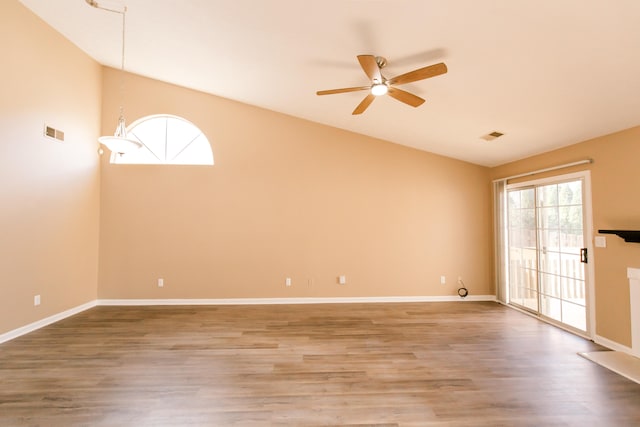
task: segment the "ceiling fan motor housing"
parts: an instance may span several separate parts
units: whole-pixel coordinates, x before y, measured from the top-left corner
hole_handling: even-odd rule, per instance
[[[375,60],[377,64],[380,69],[384,68],[387,64],[387,59],[383,57],[379,56],[377,56],[376,55]]]

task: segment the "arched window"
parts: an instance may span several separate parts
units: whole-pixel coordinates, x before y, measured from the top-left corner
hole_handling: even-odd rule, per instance
[[[127,134],[129,138],[135,139],[142,143],[142,148],[125,154],[111,153],[111,163],[118,164],[163,164],[186,165],[214,165],[212,149],[209,142],[200,129],[190,122],[182,118],[171,115],[152,115],[140,119],[132,123],[127,129]]]

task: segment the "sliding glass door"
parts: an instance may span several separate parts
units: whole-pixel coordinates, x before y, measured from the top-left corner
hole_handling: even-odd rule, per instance
[[[571,180],[509,186],[507,191],[508,235],[509,303],[581,332],[587,332],[587,270],[588,254],[585,246],[584,217],[584,179]]]

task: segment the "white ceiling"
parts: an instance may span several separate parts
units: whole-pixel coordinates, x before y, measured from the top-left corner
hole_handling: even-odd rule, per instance
[[[640,0],[125,0],[97,0],[106,7],[127,6],[126,70],[139,74],[295,116],[482,165],[493,166],[640,124]],[[90,7],[84,0],[24,0],[20,1],[100,63],[120,68],[121,16]],[[388,58],[385,76],[390,77],[438,62],[446,62],[449,73],[401,87],[428,100],[416,110],[389,97],[378,98],[361,117],[350,114],[367,92],[315,96],[317,90],[366,85],[370,82],[355,59],[357,54],[374,54]],[[489,143],[479,137],[495,130],[506,135]]]

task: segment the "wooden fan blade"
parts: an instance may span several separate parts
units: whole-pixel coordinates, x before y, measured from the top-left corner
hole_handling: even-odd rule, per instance
[[[388,80],[388,84],[404,84],[428,78],[437,76],[443,74],[447,72],[447,66],[443,63],[439,63],[434,65],[433,65],[422,68],[397,76]]]
[[[357,91],[364,90],[369,90],[371,86],[363,86],[359,87],[354,87],[337,89],[327,90],[318,91],[316,95],[324,95],[342,93]]]
[[[415,95],[400,89],[392,87],[389,87],[388,91],[388,95],[400,101],[413,107],[417,107],[426,101],[425,100]]]
[[[375,95],[369,94],[368,94],[352,113],[352,115],[362,114],[369,106],[373,101],[375,99]]]
[[[372,81],[376,81],[380,83],[383,83],[381,72],[376,60],[375,56],[371,55],[358,55],[357,57],[360,64],[362,68],[365,73]]]

